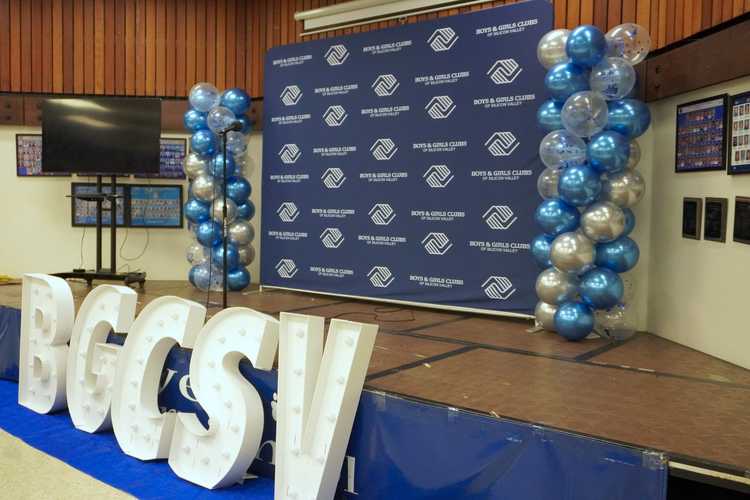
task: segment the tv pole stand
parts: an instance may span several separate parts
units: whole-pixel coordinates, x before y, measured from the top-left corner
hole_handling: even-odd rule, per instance
[[[73,198],[96,202],[96,270],[75,269],[69,272],[56,273],[53,275],[66,279],[81,279],[86,281],[90,288],[94,280],[121,281],[127,286],[137,282],[143,288],[146,278],[146,272],[139,272],[117,273],[117,250],[116,246],[117,218],[117,199],[123,197],[117,194],[116,176],[111,176],[111,193],[103,192],[102,175],[96,175],[96,193],[72,194]],[[103,203],[106,199],[110,202],[110,250],[110,268],[102,268],[102,215],[104,211]]]

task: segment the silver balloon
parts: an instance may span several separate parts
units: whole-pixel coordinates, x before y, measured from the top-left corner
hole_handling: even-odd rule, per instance
[[[536,293],[540,300],[549,304],[556,305],[573,299],[577,292],[577,281],[574,276],[555,268],[548,268],[540,273],[537,279],[535,287]]]
[[[201,156],[194,152],[192,152],[186,156],[184,162],[184,171],[189,179],[193,179],[207,172],[207,160],[203,159]]]
[[[604,97],[601,93],[594,91],[581,91],[570,96],[565,102],[561,111],[561,120],[565,128],[570,132],[579,137],[590,137],[603,130],[607,123],[608,117],[608,108],[607,103]]]
[[[247,141],[246,136],[239,131],[229,131],[226,135],[227,150],[235,155],[242,154],[246,151],[247,145]]]
[[[217,191],[217,184],[213,177],[207,174],[203,174],[196,177],[192,182],[192,192],[195,197],[202,201],[210,202],[216,197]]]
[[[631,306],[627,304],[619,304],[607,310],[599,310],[595,311],[595,330],[599,332],[604,336],[619,340],[624,340],[634,335],[637,329],[637,320],[635,312]]]
[[[252,226],[247,221],[241,220],[235,220],[229,227],[228,231],[229,241],[239,246],[249,245],[253,240],[255,236],[255,232]]]
[[[623,210],[617,205],[608,201],[594,203],[586,208],[582,215],[580,220],[581,228],[586,237],[598,243],[614,241],[624,232],[626,222]]]
[[[537,303],[535,310],[535,317],[537,324],[546,330],[551,332],[555,332],[554,320],[554,316],[558,308],[556,305],[550,304],[541,301]]]
[[[623,172],[609,176],[603,183],[603,199],[611,201],[621,207],[628,208],[635,206],[642,198],[645,192],[645,182],[640,173],[636,170],[625,170]]]
[[[188,262],[194,265],[198,265],[201,264],[207,260],[205,253],[204,248],[201,244],[194,240],[188,247],[186,254]]]
[[[211,212],[212,218],[217,222],[221,223],[223,219],[223,211],[224,201],[222,197],[218,197],[212,202]],[[228,198],[227,199],[227,219],[229,222],[233,221],[236,217],[237,211],[237,207],[234,201]]]
[[[584,272],[592,267],[595,259],[595,248],[593,242],[584,235],[578,232],[568,232],[559,235],[553,240],[550,251],[550,258],[553,265],[562,272],[571,273],[580,273]]]
[[[558,191],[558,185],[560,173],[560,169],[550,168],[546,168],[539,176],[537,182],[537,188],[540,195],[543,199],[557,198],[559,196]]]
[[[551,68],[557,64],[567,61],[568,57],[566,53],[566,45],[570,30],[566,29],[558,29],[547,32],[541,39],[537,48],[537,56],[540,63],[547,69]]]
[[[247,266],[253,262],[255,258],[255,249],[250,245],[246,245],[244,246],[239,246],[237,247],[239,255],[239,263],[243,266]]]
[[[634,139],[630,141],[630,152],[627,167],[627,169],[635,168],[638,164],[641,158],[641,149],[638,142]]]

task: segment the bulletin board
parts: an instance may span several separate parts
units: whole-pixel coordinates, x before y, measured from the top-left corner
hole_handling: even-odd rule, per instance
[[[96,202],[77,198],[73,195],[95,193],[97,190],[95,183],[81,183],[73,182],[71,185],[71,210],[72,226],[76,227],[89,226],[95,226],[96,222]],[[127,186],[123,185],[117,185],[117,193],[122,196],[117,199],[117,217],[116,222],[118,226],[122,227],[126,225],[127,199]],[[107,226],[110,224],[110,201],[104,200],[102,203],[103,208],[102,217],[102,225]],[[106,193],[111,193],[111,186],[107,185],[102,185],[102,191]]]
[[[183,204],[182,185],[147,185],[133,184],[128,186],[130,191],[129,198],[129,227],[183,228],[183,214],[182,210]]]
[[[731,137],[728,173],[732,174],[745,173],[750,173],[750,92],[747,92],[733,96],[731,108],[731,124],[730,131]]]
[[[676,129],[676,154],[675,173],[714,170],[724,170],[726,166],[727,109],[728,96],[724,94],[683,104],[677,106]]]

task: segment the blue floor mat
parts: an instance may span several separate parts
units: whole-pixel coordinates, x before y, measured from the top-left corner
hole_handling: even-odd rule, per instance
[[[91,434],[76,430],[66,410],[52,415],[40,415],[17,404],[17,383],[0,380],[0,428],[35,448],[66,463],[75,468],[113,487],[143,499],[163,499],[172,498],[191,499],[216,498],[269,499],[273,499],[273,479],[260,478],[247,481],[243,484],[220,490],[207,490],[178,478],[171,470],[165,460],[144,462],[125,455],[119,447],[112,432]]]

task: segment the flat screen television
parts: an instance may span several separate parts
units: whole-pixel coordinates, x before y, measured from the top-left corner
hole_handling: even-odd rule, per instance
[[[42,171],[47,174],[64,172],[95,175],[159,174],[160,161],[161,100],[152,98],[85,97],[81,98],[58,98],[46,99],[42,106]]]

